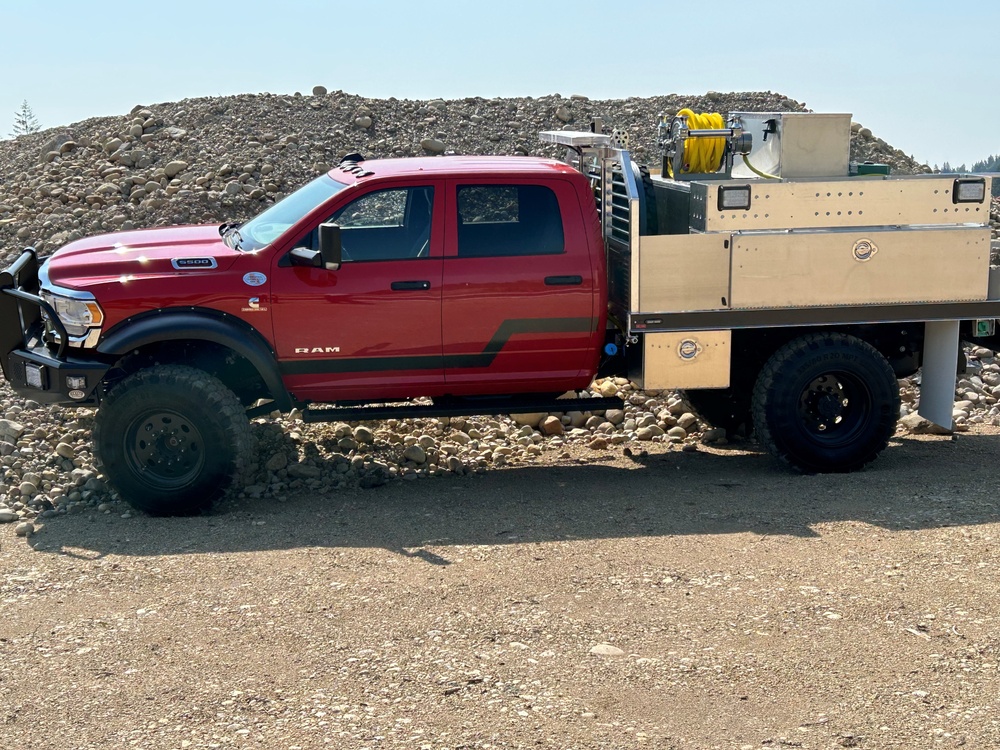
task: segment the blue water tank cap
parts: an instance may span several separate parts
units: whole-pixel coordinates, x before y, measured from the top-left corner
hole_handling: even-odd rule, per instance
[[[608,343],[604,348],[604,352],[609,356],[615,356],[618,352],[618,346],[614,343]]]

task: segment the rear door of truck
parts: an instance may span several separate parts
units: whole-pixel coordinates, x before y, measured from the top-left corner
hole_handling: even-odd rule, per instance
[[[447,181],[447,223],[442,302],[442,332],[446,385],[453,394],[558,391],[588,384],[596,361],[595,334],[600,314],[591,256],[591,241],[583,222],[578,193],[570,181],[557,179],[471,176]]]

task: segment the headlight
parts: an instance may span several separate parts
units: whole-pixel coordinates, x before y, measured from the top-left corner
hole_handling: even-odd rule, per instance
[[[97,302],[89,295],[76,297],[69,297],[43,289],[40,296],[53,307],[60,320],[65,327],[68,335],[72,337],[81,337],[85,335],[92,329],[99,327],[103,321],[103,312]]]

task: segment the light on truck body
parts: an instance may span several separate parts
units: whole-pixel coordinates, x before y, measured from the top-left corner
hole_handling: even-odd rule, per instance
[[[25,379],[28,386],[41,390],[45,390],[45,366],[37,364],[25,363]]]
[[[953,203],[980,203],[984,202],[986,193],[986,183],[985,178],[977,177],[964,177],[955,179],[953,186]]]
[[[751,190],[749,185],[742,186],[720,186],[718,194],[718,208],[720,211],[731,210],[749,210],[751,199]]]

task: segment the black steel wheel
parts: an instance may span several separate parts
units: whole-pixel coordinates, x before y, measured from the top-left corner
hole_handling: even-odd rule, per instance
[[[206,458],[206,446],[201,433],[194,421],[174,411],[156,407],[133,421],[124,439],[123,454],[130,471],[144,474],[148,483],[166,492],[184,488],[203,470]]]
[[[753,420],[757,438],[768,451],[787,464],[806,472],[844,472],[859,469],[874,460],[885,447],[895,430],[900,404],[898,384],[889,362],[873,347],[856,337],[839,333],[810,334],[794,340],[777,351],[761,371],[753,395]]]
[[[235,395],[217,379],[195,368],[176,365],[165,365],[142,370],[131,375],[114,387],[101,406],[95,422],[94,441],[98,461],[109,481],[130,505],[153,515],[188,515],[205,509],[239,478],[249,458],[251,437],[244,409]]]

